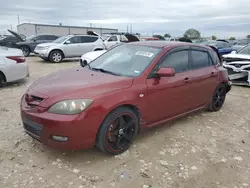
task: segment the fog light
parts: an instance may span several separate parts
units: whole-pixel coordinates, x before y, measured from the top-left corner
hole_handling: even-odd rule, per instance
[[[52,139],[56,141],[63,142],[64,142],[68,141],[68,137],[58,136],[52,136]]]

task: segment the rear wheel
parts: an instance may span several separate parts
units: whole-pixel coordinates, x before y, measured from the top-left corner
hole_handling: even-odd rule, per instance
[[[220,84],[215,90],[213,95],[212,100],[209,106],[209,110],[212,111],[216,111],[220,110],[223,105],[225,101],[227,91],[225,86],[224,84]]]
[[[25,57],[28,57],[30,54],[30,49],[28,47],[24,46],[22,46],[21,49],[22,50]]]
[[[56,63],[58,63],[62,61],[63,60],[63,56],[62,52],[58,50],[55,50],[51,52],[49,58],[50,61]]]
[[[134,140],[134,139],[138,132],[139,126],[139,122],[138,117],[135,113],[134,111],[129,108],[123,107],[119,107],[121,108],[118,108],[112,112],[107,116],[102,124],[98,133],[96,145],[100,149],[104,152],[109,153],[115,155],[122,153],[128,149]]]

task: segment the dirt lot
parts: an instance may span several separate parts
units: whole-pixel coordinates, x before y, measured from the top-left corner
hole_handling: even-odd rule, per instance
[[[35,187],[70,188],[110,188],[114,187],[149,188],[166,188],[170,187],[179,188],[239,188],[250,187],[250,88],[234,86],[227,97],[226,102],[222,110],[216,113],[200,112],[173,122],[167,125],[152,129],[138,136],[133,146],[128,152],[116,157],[103,154],[96,149],[91,150],[65,153],[51,149],[32,139],[24,133],[20,119],[19,106],[20,99],[29,84],[40,77],[49,73],[70,67],[79,66],[78,62],[65,62],[58,64],[45,63],[34,56],[28,59],[31,76],[23,81],[9,85],[0,89],[0,188],[18,187],[23,188]]]

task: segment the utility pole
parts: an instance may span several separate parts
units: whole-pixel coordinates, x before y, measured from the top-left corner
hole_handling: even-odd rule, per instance
[[[12,24],[10,26],[12,31]]]
[[[127,24],[127,33],[129,33],[129,26]]]
[[[92,27],[92,23],[90,23],[90,29]]]
[[[18,14],[17,17],[18,25],[20,25],[20,19]]]

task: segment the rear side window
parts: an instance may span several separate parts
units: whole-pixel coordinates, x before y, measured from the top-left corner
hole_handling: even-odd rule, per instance
[[[47,36],[47,40],[56,40],[58,37],[57,36],[49,35]]]
[[[159,68],[174,68],[176,73],[178,73],[183,72],[188,70],[189,66],[189,59],[188,50],[183,50],[181,51],[173,52],[173,53],[166,57],[163,61],[159,66]]]
[[[81,36],[81,39],[82,43],[90,43],[94,42],[98,40],[98,37],[86,36]]]
[[[212,62],[207,52],[201,51],[191,50],[191,54],[193,62],[192,63],[192,69],[198,69],[208,67],[212,65]]]
[[[220,60],[217,54],[214,50],[209,50],[209,53],[212,59],[212,64],[215,65],[220,63]]]

